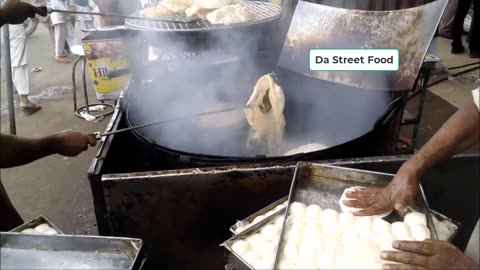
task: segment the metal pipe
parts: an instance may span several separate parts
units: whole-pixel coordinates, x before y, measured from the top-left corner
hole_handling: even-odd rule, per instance
[[[2,34],[4,45],[4,68],[6,84],[7,99],[8,105],[9,120],[10,134],[16,135],[16,130],[15,109],[14,104],[13,83],[11,65],[10,41],[9,29],[9,25],[4,25],[2,30]]]
[[[83,89],[85,102],[85,106],[87,114],[90,114],[90,105],[88,99],[87,87],[86,80],[86,58],[85,56],[81,56],[82,60],[82,75]]]

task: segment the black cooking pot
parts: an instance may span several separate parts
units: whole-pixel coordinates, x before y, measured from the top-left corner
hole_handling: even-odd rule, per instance
[[[255,156],[247,152],[245,147],[249,129],[245,122],[213,133],[197,127],[192,128],[199,119],[195,119],[134,131],[134,135],[144,144],[149,161],[160,160],[173,168],[185,168],[256,162],[283,162],[300,159],[305,160],[348,157],[371,156],[383,151],[387,146],[382,143],[386,129],[393,128],[390,124],[391,120],[400,113],[404,105],[402,97],[392,101],[388,92],[366,90],[343,86],[306,77],[283,70],[276,69],[277,77],[285,92],[287,102],[285,112],[287,123],[286,139],[290,142],[290,149],[309,143],[321,143],[329,147],[324,150],[290,156],[279,156],[275,157]],[[186,69],[184,73],[168,73],[140,89],[130,89],[127,101],[126,116],[127,124],[133,126],[154,120],[169,119],[176,116],[190,115],[211,109],[215,101],[221,100],[239,108],[243,107],[251,93],[256,80],[262,75],[268,72],[266,69],[253,71],[240,64],[241,68],[236,64],[225,66],[207,67],[199,74],[193,74],[194,70]],[[197,100],[204,96],[215,97],[201,102]],[[234,146],[228,145],[232,140],[237,142]],[[214,82],[219,82],[226,87],[220,87]],[[205,152],[205,147],[215,150]],[[158,96],[150,95],[157,92]]]

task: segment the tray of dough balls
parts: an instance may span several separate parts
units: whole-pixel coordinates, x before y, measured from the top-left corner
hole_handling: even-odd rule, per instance
[[[236,235],[251,227],[260,222],[278,213],[279,211],[283,213],[288,202],[288,196],[285,196],[271,204],[267,206],[253,214],[247,217],[242,220],[237,221],[234,225],[230,227],[230,231],[235,235]]]
[[[63,232],[52,222],[47,218],[43,216],[39,216],[39,217],[33,219],[28,222],[21,225],[10,231],[12,232],[16,232],[28,234],[43,234],[50,235],[63,234]]]
[[[380,250],[391,250],[392,240],[423,240],[427,238],[437,238],[431,218],[427,218],[428,208],[424,197],[419,197],[416,206],[405,216],[395,212],[369,217],[355,217],[352,213],[357,210],[341,204],[345,191],[352,188],[377,187],[385,186],[393,177],[393,175],[332,166],[307,163],[299,163],[295,171],[289,196],[287,208],[268,217],[239,233],[222,244],[239,261],[232,264],[238,269],[381,269]],[[226,258],[231,262],[232,258]],[[238,266],[238,262],[244,265]]]

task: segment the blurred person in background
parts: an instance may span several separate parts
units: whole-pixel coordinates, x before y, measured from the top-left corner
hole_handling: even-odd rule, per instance
[[[76,38],[75,33],[75,29],[70,15],[63,13],[53,12],[50,16],[54,26],[55,44],[55,58],[57,63],[69,63],[70,61],[65,50],[65,43],[67,43],[70,48],[74,46],[79,44]],[[50,0],[49,4],[52,9],[64,10],[68,10],[67,0]]]
[[[453,23],[456,11],[457,10],[458,0],[449,0],[442,17],[439,26],[439,35],[444,38],[451,39],[453,38]]]
[[[11,65],[13,84],[19,96],[19,104],[25,115],[30,115],[41,109],[40,106],[30,101],[28,97],[30,93],[30,83],[27,50],[27,36],[23,24],[9,26],[10,43]]]
[[[464,32],[464,22],[469,9],[473,1],[473,13],[472,24],[471,24],[469,45],[470,53],[469,53],[471,58],[480,58],[480,0],[459,0],[453,24],[453,38],[451,52],[453,54],[461,54],[465,52],[465,48],[462,42],[462,36]]]
[[[92,15],[86,14],[76,14],[76,19],[78,26],[82,33],[80,39],[81,39],[85,38],[88,34],[88,32],[85,32],[81,30],[88,30],[95,29],[95,25],[94,20]],[[90,12],[95,9],[95,3],[94,3],[90,0],[74,0],[74,4],[76,12],[77,11],[86,12]]]

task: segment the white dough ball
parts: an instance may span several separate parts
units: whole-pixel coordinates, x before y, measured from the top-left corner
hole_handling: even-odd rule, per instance
[[[263,259],[265,260],[258,261],[253,265],[254,269],[263,270],[268,270],[273,269],[274,264],[275,263],[269,260],[267,260]]]
[[[373,221],[372,227],[372,231],[375,233],[382,234],[391,234],[391,224],[388,222],[380,218],[375,218]]]
[[[278,269],[283,270],[289,270],[296,269],[297,265],[296,267],[295,261],[291,260],[281,260],[278,264]]]
[[[313,204],[310,204],[306,209],[305,217],[307,221],[315,221],[319,220],[322,212],[322,208],[317,205]]]
[[[276,213],[274,210],[271,210],[267,212],[264,214],[266,217],[268,217]]]
[[[286,207],[282,204],[278,205],[273,209],[275,212],[276,212]]]
[[[43,234],[50,235],[55,235],[59,233],[54,229],[50,227],[46,229],[44,229]]]
[[[304,203],[298,202],[293,202],[290,206],[289,210],[289,214],[295,217],[302,218],[305,216],[306,209],[306,205]]]
[[[322,237],[322,229],[320,225],[314,224],[309,224],[305,226],[303,232],[303,239],[315,239],[315,240],[323,238]]]
[[[279,216],[274,220],[274,224],[277,228],[282,229],[283,227],[283,225],[285,218],[284,216]]]
[[[303,238],[304,233],[303,228],[292,227],[290,230],[288,230],[285,236],[286,241],[288,241],[297,245],[300,243]]]
[[[342,232],[342,228],[339,227],[337,223],[329,222],[325,222],[322,227],[323,231],[324,234],[330,236],[335,237],[339,236]]]
[[[339,227],[343,228],[347,228],[349,229],[353,227],[354,225],[355,220],[355,216],[350,213],[340,213],[338,219],[338,223]]]
[[[347,237],[343,238],[343,247],[344,251],[347,256],[355,256],[361,249],[362,244],[362,240],[357,236],[353,236],[351,237]]]
[[[368,242],[368,243],[372,242],[372,243],[376,242],[377,237],[378,239],[378,234],[377,234],[370,230],[366,230],[368,231],[363,231],[358,234],[360,238],[361,238],[363,242]]]
[[[331,237],[324,237],[322,243],[322,248],[323,246],[322,254],[324,253],[328,253],[328,252],[332,253],[335,257],[339,255],[344,253],[343,244],[343,242],[338,240],[338,239]]]
[[[406,223],[402,222],[394,222],[392,225],[392,234],[394,239],[397,240],[412,240],[412,239],[409,227]]]
[[[247,252],[250,250],[250,246],[248,242],[244,240],[236,240],[232,245],[231,247],[233,251],[241,257]]]
[[[391,251],[395,251],[395,250],[392,246],[392,244],[394,240],[392,236],[384,235],[379,240],[378,247],[379,245],[380,250]]]
[[[323,226],[332,227],[330,226],[335,226],[337,225],[339,213],[337,211],[330,209],[325,209],[321,214],[320,219],[322,227]]]
[[[263,244],[266,240],[262,235],[257,233],[257,234],[252,235],[247,237],[245,240],[246,241],[247,241],[251,248],[254,249],[259,246],[263,245]]]
[[[309,261],[301,260],[296,268],[296,269],[303,270],[312,270],[316,269],[315,263],[313,261]]]
[[[417,224],[413,224],[415,225],[410,225],[411,236],[417,241],[424,241],[425,239],[429,239],[431,238],[431,234],[429,228],[423,225]]]
[[[264,238],[268,240],[272,240],[279,236],[281,232],[279,228],[276,226],[272,224],[266,224],[260,231],[260,232]]]
[[[293,260],[297,259],[298,255],[299,255],[298,248],[296,243],[288,242],[288,240],[287,240],[284,245],[283,248],[282,253],[284,257],[284,258]]]
[[[252,266],[257,262],[261,260],[261,258],[259,254],[257,252],[250,250],[243,256],[241,257],[251,266]]]
[[[356,216],[354,225],[356,230],[359,232],[367,231],[372,230],[372,224],[373,222],[372,217],[368,216],[360,216],[362,217],[357,217]]]
[[[336,259],[335,266],[336,264],[336,269],[358,269],[358,265],[354,259],[350,257],[346,256],[337,256]]]
[[[299,245],[299,249],[300,255],[303,251],[303,253],[307,252],[304,250],[307,250],[309,252],[318,252],[318,253],[322,252],[323,248],[322,241],[323,240],[321,236],[319,237],[305,236]]]
[[[335,264],[336,256],[333,252],[329,252],[328,251],[320,253],[316,258],[316,260],[315,264],[318,269],[335,269]]]
[[[47,229],[51,227],[48,224],[44,223],[45,224],[41,224],[35,227],[34,230],[37,232],[42,233]]]
[[[294,227],[304,228],[306,222],[305,221],[303,218],[293,217],[295,216],[290,216],[287,218],[286,225],[287,229]]]
[[[264,242],[264,244],[263,245],[256,248],[255,249],[260,255],[263,259],[274,259],[276,252],[276,244],[275,246],[272,242],[268,241],[269,242]]]
[[[407,214],[406,214],[403,222],[411,226],[417,224],[427,226],[427,222],[426,215],[422,213],[418,212],[411,212]]]
[[[36,233],[36,231],[32,228],[28,228],[23,230],[20,232],[24,233],[33,234],[31,233]]]
[[[250,227],[247,225],[244,226],[237,226],[237,228],[235,230],[236,233],[238,234],[242,232],[248,228]]]
[[[265,219],[265,216],[264,215],[260,215],[256,217],[255,217],[252,222],[251,225],[255,224],[259,222],[260,222]]]

